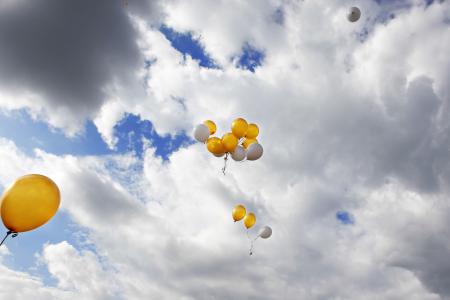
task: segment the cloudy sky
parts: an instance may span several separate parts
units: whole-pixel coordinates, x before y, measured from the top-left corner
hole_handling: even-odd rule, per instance
[[[0,249],[0,299],[274,299],[406,299],[427,300],[450,299],[450,15],[450,1],[395,0],[266,0],[256,1],[234,0],[129,0],[126,7],[120,0],[0,0],[0,192],[18,177],[31,172],[51,176],[61,189],[62,201],[58,214],[47,225],[9,240]],[[264,155],[258,162],[229,163],[226,177],[220,172],[224,161],[209,154],[203,145],[192,141],[192,127],[208,118],[217,121],[219,134],[228,132],[231,121],[239,116],[260,125]],[[239,202],[256,213],[258,220],[250,235],[266,224],[273,228],[272,238],[256,241],[254,255],[248,256],[249,243],[242,224],[232,222],[231,209]],[[363,14],[357,23],[349,23],[345,17],[350,6],[359,5]]]

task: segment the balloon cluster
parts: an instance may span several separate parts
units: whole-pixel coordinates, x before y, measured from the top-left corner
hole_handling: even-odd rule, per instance
[[[206,144],[208,151],[217,157],[221,157],[225,155],[225,161],[230,154],[234,161],[241,161],[245,159],[252,161],[259,159],[263,153],[263,148],[256,138],[259,133],[259,129],[257,125],[252,123],[248,124],[246,120],[242,118],[236,118],[231,125],[231,132],[225,133],[221,138],[213,136],[216,132],[217,126],[213,121],[208,120],[196,126],[194,130],[194,138],[198,141]]]
[[[60,192],[56,184],[49,178],[43,175],[31,174],[17,179],[12,186],[7,189],[0,200],[0,206],[1,218],[4,225],[8,230],[7,234],[0,244],[0,246],[11,233],[13,238],[19,233],[29,231],[37,228],[43,225],[47,222],[54,216],[58,209],[60,204]]]
[[[246,209],[243,205],[239,204],[240,205],[235,206],[232,212],[232,216],[235,223],[243,219],[244,225],[247,229],[247,236],[249,239],[251,243],[251,245],[249,253],[251,256],[253,253],[253,243],[260,237],[264,239],[268,238],[272,235],[272,231],[271,227],[267,226],[262,227],[258,233],[258,234],[253,240],[249,237],[248,233],[248,229],[249,229],[254,226],[256,222],[256,218],[255,214],[251,212],[247,214]]]

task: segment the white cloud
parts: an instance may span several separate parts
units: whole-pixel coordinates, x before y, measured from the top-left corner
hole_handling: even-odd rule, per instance
[[[11,299],[13,300],[28,299],[44,300],[47,299],[73,299],[68,292],[66,292],[45,286],[39,278],[33,277],[26,273],[13,271],[1,265],[0,266],[0,282],[2,283],[2,287],[0,291],[0,299]]]
[[[94,253],[90,251],[79,252],[72,246],[66,242],[64,242],[54,245],[48,245],[44,247],[42,260],[47,264],[50,274],[58,280],[58,287],[63,290],[73,291],[89,299],[112,299],[118,296],[118,286],[114,279],[114,270],[105,270]]]
[[[299,295],[312,299],[339,297],[356,300],[363,292],[370,299],[404,299],[439,299],[426,291],[409,265],[398,268],[399,263],[392,254],[400,246],[393,241],[402,231],[404,224],[401,220],[411,220],[411,213],[423,216],[423,233],[417,236],[418,242],[435,230],[435,226],[426,222],[424,209],[431,218],[437,217],[432,205],[418,194],[408,192],[398,183],[368,191],[357,185],[341,200],[338,187],[334,182],[304,179],[286,186],[279,183],[286,181],[286,174],[280,173],[260,177],[264,163],[231,164],[226,177],[220,173],[221,161],[209,156],[199,144],[172,154],[170,162],[164,162],[155,156],[151,148],[147,150],[142,177],[137,175],[134,166],[137,162],[130,157],[93,158],[59,157],[40,152],[33,161],[36,167],[53,178],[60,186],[63,200],[62,207],[79,224],[89,230],[89,239],[102,259],[89,251],[78,251],[66,242],[45,246],[41,259],[58,282],[58,288],[90,299],[158,297],[162,299],[182,298],[189,299],[230,298],[237,287],[242,297],[250,299],[279,299],[281,290],[287,299],[296,299]],[[257,240],[254,257],[248,257],[248,244],[242,224],[231,222],[230,210],[238,202],[243,203],[258,215],[258,227],[269,223],[274,229],[274,236],[268,240]],[[334,218],[335,210],[344,204],[355,211],[356,227],[341,227]],[[3,142],[1,148],[7,148],[10,158],[24,156],[7,142]],[[123,183],[108,177],[116,172],[134,177]],[[129,195],[137,192],[144,196],[144,203]],[[412,248],[407,238],[403,241],[405,249]],[[398,212],[393,219],[392,210]],[[413,268],[427,269],[419,265]]]

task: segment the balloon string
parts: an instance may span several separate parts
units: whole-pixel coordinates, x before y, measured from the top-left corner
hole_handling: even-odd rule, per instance
[[[254,243],[258,237],[258,235],[256,238],[252,239],[251,238],[249,235],[249,232],[247,228],[247,238],[248,238],[250,242],[250,247],[249,254],[251,257],[252,253],[253,255]]]
[[[10,230],[11,231],[8,231],[2,241],[0,242],[0,246],[2,246],[4,242],[7,238],[8,236],[12,234],[12,236],[13,238],[17,236],[19,234],[15,232]]]
[[[226,171],[228,157],[228,153],[226,153],[224,160],[224,167],[222,169],[223,174],[226,175],[225,171]]]

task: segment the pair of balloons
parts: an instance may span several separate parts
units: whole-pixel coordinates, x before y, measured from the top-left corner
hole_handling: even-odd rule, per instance
[[[248,124],[246,120],[242,118],[236,118],[231,125],[231,131],[224,134],[221,138],[213,136],[216,132],[217,128],[216,124],[212,121],[208,120],[198,125],[194,129],[194,138],[198,141],[206,144],[208,151],[218,158],[230,154],[233,160],[237,161],[241,161],[245,159],[253,161],[259,159],[263,153],[263,148],[256,138],[259,134],[259,128],[255,123]]]
[[[0,213],[3,224],[9,230],[8,235],[12,233],[17,233],[29,231],[37,228],[48,222],[56,213],[60,204],[60,192],[58,186],[49,178],[45,176],[36,174],[31,174],[18,178],[4,193],[0,201]]]
[[[246,212],[246,208],[242,205],[239,205],[235,206],[232,212],[232,216],[235,222],[239,221],[243,219],[244,225],[247,229],[249,229],[255,225],[256,221],[256,216],[251,212],[247,214]]]

